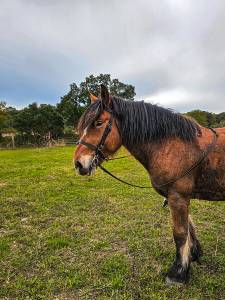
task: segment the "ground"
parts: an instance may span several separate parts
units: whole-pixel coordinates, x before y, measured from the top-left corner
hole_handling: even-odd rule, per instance
[[[162,209],[162,198],[153,190],[143,190],[126,186],[109,177],[99,169],[93,177],[78,177],[72,167],[72,158],[73,148],[68,147],[39,149],[0,151],[0,299],[145,299],[225,299],[225,202],[211,202],[192,200],[191,213],[197,229],[197,234],[202,244],[204,254],[201,265],[193,264],[189,283],[185,286],[166,287],[165,282],[165,275],[174,257],[174,246],[170,224],[169,208]],[[148,184],[148,176],[142,167],[133,158],[107,162],[108,168],[122,178],[137,184]]]

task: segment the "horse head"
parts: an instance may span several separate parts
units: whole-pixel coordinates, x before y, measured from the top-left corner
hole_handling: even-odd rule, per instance
[[[79,142],[74,154],[74,165],[76,169],[80,175],[91,175],[98,165],[105,160],[109,156],[115,153],[120,147],[122,143],[121,138],[115,117],[114,118],[112,107],[112,98],[107,89],[105,85],[101,85],[100,94],[99,98],[91,94],[90,95],[91,104],[86,110],[81,117],[78,126],[78,130],[80,138]]]

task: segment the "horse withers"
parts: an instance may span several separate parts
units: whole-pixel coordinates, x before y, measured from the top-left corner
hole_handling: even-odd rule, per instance
[[[191,198],[206,200],[225,200],[225,128],[216,129],[216,135],[210,130],[201,126],[194,120],[172,111],[152,104],[139,101],[127,101],[110,95],[106,87],[102,85],[99,98],[91,95],[91,103],[81,117],[78,126],[79,133],[81,138],[74,155],[74,161],[75,167],[80,175],[89,175],[107,158],[112,155],[123,145],[148,171],[152,185],[159,194],[167,198],[172,217],[174,239],[176,247],[176,254],[175,259],[167,274],[166,283],[183,283],[187,282],[191,261],[198,261],[202,253],[199,241],[196,236],[193,224],[189,216],[189,206]]]

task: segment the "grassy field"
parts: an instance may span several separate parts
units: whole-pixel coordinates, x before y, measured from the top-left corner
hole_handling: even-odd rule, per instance
[[[202,245],[204,253],[201,265],[193,264],[189,283],[185,286],[166,287],[165,282],[165,274],[173,259],[175,250],[170,227],[170,214],[168,208],[162,209],[162,197],[152,190],[148,191],[128,187],[117,182],[98,170],[94,177],[80,177],[74,173],[71,160],[73,151],[71,147],[58,148],[0,151],[0,299],[225,299],[225,203],[216,203],[192,201],[191,214],[197,228],[197,233]],[[133,158],[108,162],[108,168],[120,177],[138,184],[148,183],[147,174]]]

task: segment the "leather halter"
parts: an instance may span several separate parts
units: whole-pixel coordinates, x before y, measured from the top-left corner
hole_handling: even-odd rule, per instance
[[[110,118],[106,126],[102,136],[99,143],[96,145],[91,144],[84,141],[85,140],[80,140],[76,143],[79,144],[81,144],[85,146],[94,152],[93,158],[91,163],[90,168],[99,166],[102,161],[107,160],[107,159],[103,153],[102,150],[104,146],[106,140],[108,136],[112,129],[113,118],[113,114],[112,111],[108,110],[107,110],[110,114]]]

